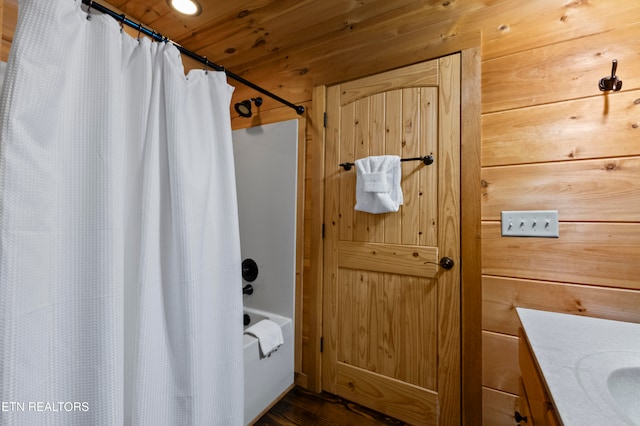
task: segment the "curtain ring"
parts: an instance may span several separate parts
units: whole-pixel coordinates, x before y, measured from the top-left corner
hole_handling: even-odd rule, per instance
[[[88,3],[87,15],[86,19],[90,21],[91,19],[91,9],[93,1],[94,0],[90,0],[89,5]]]
[[[126,18],[125,14],[121,14],[123,15],[120,15],[121,20],[120,25],[120,32],[122,33],[123,31]]]
[[[206,56],[204,56],[205,63],[205,67],[204,72],[205,70],[205,75],[208,75],[208,60]]]
[[[138,28],[138,33],[137,38],[138,42],[140,42],[140,38],[142,27],[142,22],[140,22]]]

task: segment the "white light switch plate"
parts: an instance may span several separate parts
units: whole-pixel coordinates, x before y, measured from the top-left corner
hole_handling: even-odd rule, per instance
[[[540,211],[501,211],[502,231],[502,236],[525,237],[540,237],[559,238],[559,233],[558,214],[557,210],[544,210]]]

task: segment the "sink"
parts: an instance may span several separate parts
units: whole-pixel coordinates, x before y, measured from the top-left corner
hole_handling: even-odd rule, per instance
[[[587,395],[596,406],[607,416],[613,420],[618,420],[624,424],[640,426],[640,351],[606,351],[588,354],[578,361],[575,368],[575,373],[579,382]]]
[[[616,402],[620,410],[624,412],[629,419],[634,419],[640,422],[640,366],[634,367],[625,367],[616,369],[609,374],[607,381],[607,387],[611,395]]]
[[[524,332],[539,368],[560,422],[566,426],[605,425],[625,426],[640,426],[640,323],[635,323],[528,309],[517,307],[517,311]]]

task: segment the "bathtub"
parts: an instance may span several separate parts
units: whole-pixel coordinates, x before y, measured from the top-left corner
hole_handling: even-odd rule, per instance
[[[294,384],[294,357],[293,324],[292,319],[271,313],[245,307],[244,312],[250,316],[251,322],[247,327],[262,319],[267,318],[277,323],[283,330],[284,344],[274,353],[269,357],[260,360],[258,341],[255,337],[244,334],[245,399],[245,411],[244,416],[245,424],[250,424],[284,394]]]

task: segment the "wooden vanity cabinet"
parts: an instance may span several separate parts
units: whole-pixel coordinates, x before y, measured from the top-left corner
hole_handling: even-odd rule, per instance
[[[520,426],[547,426],[562,425],[555,412],[554,408],[538,367],[529,345],[524,331],[520,328],[519,337],[519,359],[521,374],[520,399],[520,415],[527,418],[520,421]]]

